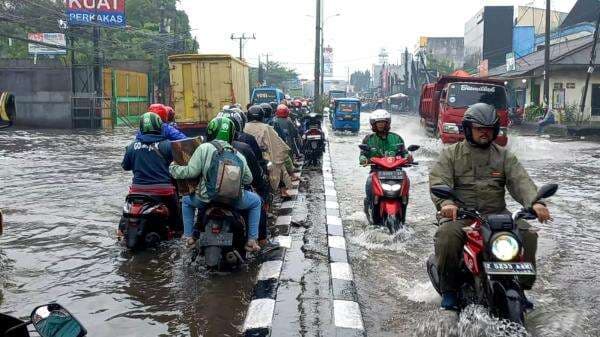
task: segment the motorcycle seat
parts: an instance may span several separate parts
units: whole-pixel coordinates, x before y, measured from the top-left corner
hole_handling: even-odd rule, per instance
[[[135,184],[131,186],[130,185],[129,194],[141,195],[150,196],[158,196],[165,197],[172,196],[176,194],[176,190],[175,186],[167,184],[151,185],[143,185]]]

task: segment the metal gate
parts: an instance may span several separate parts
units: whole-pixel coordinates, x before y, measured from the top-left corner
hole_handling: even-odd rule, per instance
[[[78,93],[73,95],[72,100],[72,119],[74,128],[89,128],[94,129],[103,127],[108,128],[112,127],[111,106],[111,101],[93,94]]]

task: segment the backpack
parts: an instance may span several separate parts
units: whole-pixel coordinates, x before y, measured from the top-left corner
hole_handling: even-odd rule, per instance
[[[206,184],[207,193],[210,200],[223,203],[229,203],[234,202],[240,199],[242,195],[242,178],[244,166],[242,161],[237,155],[237,151],[232,148],[225,148],[217,142],[210,142],[217,150],[213,155],[207,175]]]

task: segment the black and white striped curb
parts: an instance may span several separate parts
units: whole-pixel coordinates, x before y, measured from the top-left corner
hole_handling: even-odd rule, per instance
[[[358,297],[351,266],[349,263],[345,237],[340,213],[338,200],[332,173],[329,147],[327,144],[323,159],[323,175],[325,194],[325,198],[327,214],[326,218],[331,282],[331,286],[333,298],[333,314],[335,327],[337,336],[366,336],[364,328],[362,315],[358,301]]]
[[[297,188],[291,191],[292,196],[292,200],[283,202],[278,209],[278,215],[275,225],[279,235],[273,239],[277,243],[282,247],[267,253],[257,275],[257,280],[253,292],[252,300],[249,305],[243,327],[243,336],[248,337],[263,337],[270,336],[277,292],[282,267],[285,256],[286,250],[290,248],[292,240],[289,234],[292,217],[290,214],[295,205],[297,198],[299,181],[292,182]],[[299,178],[301,173],[296,176]]]

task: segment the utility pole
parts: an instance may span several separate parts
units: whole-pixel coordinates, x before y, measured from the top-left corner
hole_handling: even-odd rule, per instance
[[[549,107],[550,87],[549,83],[550,75],[550,28],[551,2],[550,0],[546,0],[545,23],[545,39],[544,62],[544,102],[549,112]]]
[[[320,65],[321,57],[321,9],[322,7],[321,0],[316,0],[316,5],[315,28],[315,46],[314,85],[314,90],[315,104],[317,107],[320,106],[320,77],[321,67]]]
[[[239,33],[237,36],[235,34],[231,34],[231,40],[239,40],[239,56],[240,60],[243,60],[243,55],[244,41],[252,39],[252,40],[256,39],[255,35],[253,32],[252,36],[246,36],[245,32],[244,34],[243,32],[240,37]]]
[[[101,61],[100,52],[100,28],[96,22],[92,29],[93,53],[93,63],[94,85],[94,90],[97,95],[101,96],[102,90],[102,83],[101,79],[102,73]]]
[[[266,84],[268,84],[267,77],[268,79],[269,69],[269,58],[270,54],[268,53],[267,53],[263,55],[265,55],[266,61],[264,70],[263,79],[264,80]]]
[[[160,95],[159,102],[164,104],[167,103],[165,97],[166,93],[165,78],[164,80],[165,74],[164,70],[165,66],[165,59],[167,58],[166,43],[163,43],[163,46],[161,46],[161,51],[160,55],[158,83],[159,95]],[[165,20],[164,16],[165,8],[161,1],[159,9],[160,13],[159,34],[162,40],[164,38],[165,30]]]
[[[583,115],[585,107],[587,95],[588,88],[591,75],[594,71],[594,65],[596,57],[596,47],[598,39],[599,32],[598,31],[600,27],[600,14],[599,12],[595,28],[593,40],[593,44],[590,57],[589,65],[587,71],[586,80],[582,94],[582,98],[580,106],[580,110],[582,115]]]

